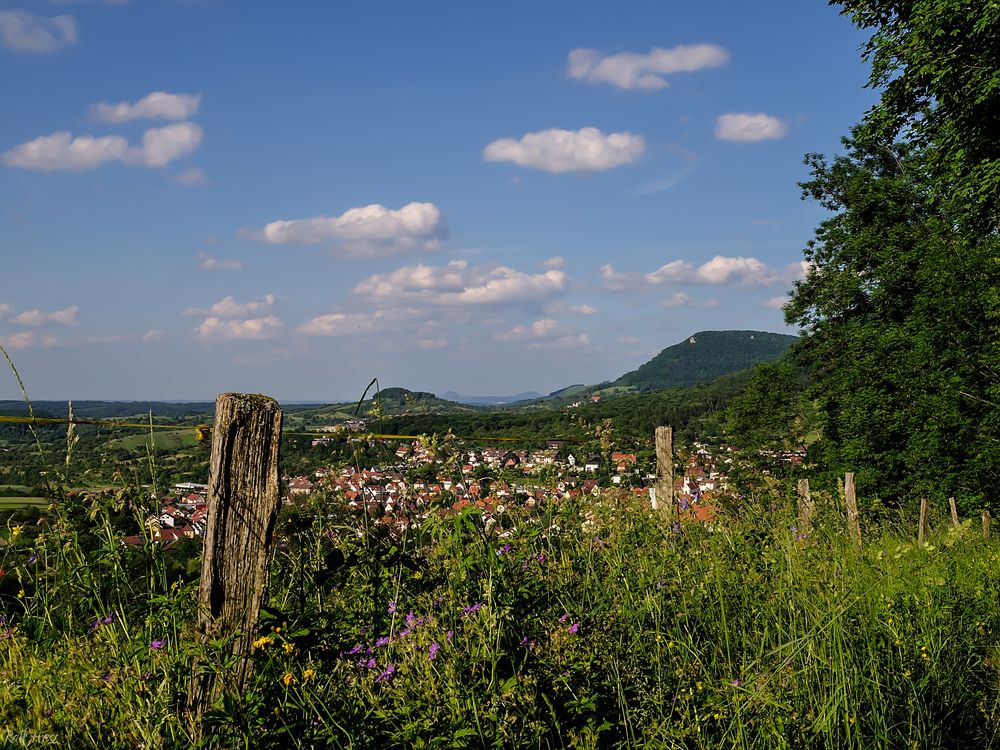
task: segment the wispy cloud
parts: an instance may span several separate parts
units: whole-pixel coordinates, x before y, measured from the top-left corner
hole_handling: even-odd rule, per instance
[[[0,14],[0,46],[18,52],[41,53],[50,52],[75,43],[77,39],[76,23],[72,16],[62,15],[51,17],[37,16],[23,10],[2,10]]]
[[[55,324],[65,326],[78,326],[77,316],[81,308],[75,305],[64,309],[51,312],[46,312],[36,309],[24,311],[13,318],[12,322],[23,325],[38,326],[50,324]]]
[[[115,123],[121,123],[139,119],[150,119],[185,120],[197,113],[201,98],[201,94],[173,94],[156,90],[134,103],[120,102],[113,104],[101,102],[91,106],[92,116],[99,121]]]
[[[647,53],[622,52],[617,54],[607,55],[593,49],[579,48],[570,51],[567,72],[570,77],[594,84],[606,83],[624,89],[658,90],[669,86],[666,75],[718,67],[729,61],[729,53],[720,46],[709,44],[690,45],[681,45],[671,48],[654,48]]]
[[[240,270],[242,267],[242,261],[234,259],[221,259],[205,253],[201,253],[197,256],[200,261],[199,268],[203,270]]]

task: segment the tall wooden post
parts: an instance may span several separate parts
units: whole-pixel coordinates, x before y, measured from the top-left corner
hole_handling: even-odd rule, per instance
[[[807,535],[811,533],[812,529],[812,522],[815,512],[815,503],[811,498],[809,482],[807,478],[799,479],[797,485],[798,507],[798,531],[800,535]]]
[[[655,435],[655,444],[657,464],[657,479],[655,487],[655,492],[658,509],[665,509],[669,514],[673,510],[673,453],[672,426],[661,426],[656,428]]]
[[[847,518],[849,533],[856,547],[861,548],[862,544],[861,533],[858,510],[855,491],[854,472],[845,472],[844,484],[845,498],[847,510]]]
[[[989,510],[982,510],[982,530],[984,538],[989,538],[990,536],[991,515]]]
[[[928,507],[927,498],[921,498],[919,516],[918,539],[918,546],[922,546],[924,543],[926,535],[926,531]]]
[[[958,514],[956,502],[954,497],[949,497],[949,503],[952,523],[953,527],[957,528],[960,526],[960,522]]]
[[[259,612],[265,596],[268,580],[268,559],[280,503],[279,472],[279,455],[282,415],[278,402],[267,396],[229,393],[218,396],[213,429],[207,515],[199,593],[197,631],[203,643],[219,637],[235,636],[231,652],[237,657],[231,680],[223,685],[216,672],[195,669],[189,686],[188,705],[195,733],[200,732],[201,717],[223,690],[241,690],[246,686],[252,667],[249,657],[259,622]]]

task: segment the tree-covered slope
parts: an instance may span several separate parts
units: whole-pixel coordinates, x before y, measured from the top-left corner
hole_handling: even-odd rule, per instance
[[[744,370],[756,364],[779,358],[798,338],[794,336],[760,331],[702,331],[681,342],[665,349],[637,369],[618,378],[614,385],[631,387],[640,391],[647,391],[689,386],[709,381],[724,375]]]

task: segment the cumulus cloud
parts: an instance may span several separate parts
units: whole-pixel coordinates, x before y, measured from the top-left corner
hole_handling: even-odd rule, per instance
[[[715,137],[721,140],[740,142],[755,142],[759,141],[781,139],[787,134],[788,129],[786,124],[778,118],[761,113],[753,114],[737,113],[719,115],[716,122]]]
[[[607,288],[613,291],[647,289],[669,284],[702,284],[715,285],[732,283],[744,286],[766,286],[782,281],[781,275],[758,259],[751,257],[728,257],[719,255],[696,268],[689,262],[682,260],[672,261],[649,273],[618,273],[610,263],[603,266],[599,270]]]
[[[0,14],[0,46],[14,51],[39,53],[50,52],[76,42],[77,38],[75,19],[68,15],[61,15],[49,18],[34,15],[26,11],[16,10],[2,10]]]
[[[670,308],[677,307],[702,308],[706,309],[716,308],[720,305],[717,299],[696,299],[683,292],[678,292],[660,301],[661,306]]]
[[[204,341],[221,340],[264,340],[274,338],[283,328],[282,322],[276,317],[272,315],[261,318],[245,319],[225,319],[213,316],[208,318],[194,331],[197,338]]]
[[[37,347],[49,347],[58,345],[59,341],[56,337],[50,335],[46,336],[40,336],[31,331],[27,331],[5,336],[0,336],[0,345],[9,350],[16,350]]]
[[[263,298],[243,303],[238,303],[233,296],[227,296],[214,304],[208,310],[191,308],[184,311],[184,315],[205,315],[220,318],[240,318],[262,312],[272,307],[275,302],[275,296],[267,293]]]
[[[570,277],[561,270],[551,269],[539,274],[531,274],[498,264],[471,266],[464,260],[455,260],[444,266],[418,265],[402,267],[388,274],[375,274],[359,283],[354,290],[356,294],[390,302],[420,303],[427,305],[461,306],[519,304],[538,305],[566,293]]]
[[[560,314],[580,315],[589,316],[599,313],[599,309],[589,304],[576,305],[561,303],[554,303],[544,307],[544,312],[551,315]]]
[[[204,253],[198,255],[200,262],[199,268],[203,270],[240,270],[242,267],[242,262],[234,259],[221,259]]]
[[[529,167],[553,173],[602,171],[635,162],[644,154],[647,145],[642,137],[626,132],[621,132],[606,134],[594,127],[586,127],[576,131],[553,129],[528,133],[519,139],[503,138],[492,142],[484,149],[483,158],[487,161],[509,161],[523,167]]]
[[[365,257],[392,255],[414,249],[429,251],[437,249],[449,232],[441,210],[435,204],[411,202],[396,211],[378,203],[351,209],[338,216],[324,216],[302,219],[272,221],[258,232],[244,232],[245,236],[270,244],[311,244],[335,243],[341,247],[346,255]]]
[[[560,269],[564,267],[566,262],[564,257],[560,256],[555,256],[542,261],[541,266],[550,269]]]
[[[74,137],[69,132],[61,131],[23,143],[3,153],[0,158],[8,166],[44,171],[92,169],[106,163],[118,161],[129,164],[153,167],[162,167],[177,158],[192,153],[202,141],[202,129],[194,123],[178,123],[159,128],[149,129],[144,133],[141,146],[130,146],[125,138],[119,135],[96,137],[90,135]]]
[[[77,316],[80,309],[78,306],[72,306],[67,308],[51,312],[44,312],[40,310],[30,310],[20,313],[12,319],[14,323],[25,325],[37,326],[49,324],[55,324],[65,326],[74,326],[78,325]]]
[[[174,94],[158,91],[149,94],[133,104],[122,102],[111,104],[101,102],[91,106],[91,113],[95,119],[106,122],[121,123],[139,119],[151,119],[184,120],[196,114],[201,100],[201,94]]]
[[[578,48],[570,51],[567,72],[570,77],[596,84],[607,83],[626,90],[633,89],[653,90],[665,88],[669,85],[665,75],[682,72],[692,72],[703,69],[719,67],[729,61],[729,54],[724,48],[710,44],[680,45],[669,49],[655,48],[644,54],[626,52],[610,55],[606,55],[594,49]]]
[[[371,313],[364,312],[354,313],[335,313],[327,314],[316,317],[299,327],[298,331],[303,334],[312,336],[333,337],[341,337],[373,333],[381,330],[389,321],[389,317],[385,311],[378,310]]]

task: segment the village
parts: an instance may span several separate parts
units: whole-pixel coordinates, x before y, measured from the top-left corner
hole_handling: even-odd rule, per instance
[[[461,463],[447,462],[419,440],[395,445],[392,465],[365,468],[354,465],[315,468],[311,473],[283,477],[286,505],[304,506],[309,498],[320,495],[342,500],[344,509],[366,516],[373,524],[401,528],[422,522],[431,514],[452,515],[471,505],[481,508],[488,520],[516,506],[532,508],[546,503],[578,498],[581,494],[598,495],[610,489],[632,493],[654,503],[655,466],[642,466],[635,453],[612,450],[606,469],[600,456],[567,449],[561,441],[551,441],[543,448],[535,450],[483,447],[460,452]],[[690,521],[710,522],[716,515],[714,499],[727,488],[726,468],[734,461],[735,448],[726,444],[714,446],[695,441],[683,454],[683,470],[676,464],[672,500]],[[152,541],[168,546],[182,539],[200,539],[207,525],[207,484],[186,482],[173,485],[170,493],[158,498],[157,508],[150,509],[144,521]],[[135,546],[145,542],[141,535],[129,535],[122,541]],[[802,457],[794,452],[783,459],[798,463]]]

